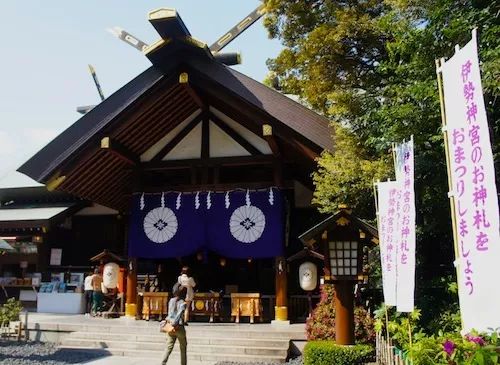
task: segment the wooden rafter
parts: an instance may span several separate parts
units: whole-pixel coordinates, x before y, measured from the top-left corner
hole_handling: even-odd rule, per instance
[[[140,162],[140,158],[132,152],[126,147],[116,140],[109,137],[105,137],[101,139],[101,149],[108,151],[123,161],[129,164],[134,165],[138,165]]]
[[[146,171],[180,169],[188,169],[196,166],[200,167],[207,166],[234,166],[257,165],[265,165],[274,164],[275,158],[270,155],[259,155],[255,156],[220,157],[207,159],[208,160],[192,159],[165,161],[150,162],[143,165],[144,171]]]
[[[202,130],[201,151],[201,158],[202,160],[206,160],[210,158],[210,138],[209,121],[208,114],[204,112],[203,114],[202,112]]]
[[[207,161],[210,157],[210,133],[209,116],[207,112],[203,112],[202,129],[201,152],[201,161]],[[202,184],[208,184],[208,179],[209,172],[208,166],[204,164],[201,170],[201,180]]]
[[[183,129],[168,143],[151,159],[150,163],[155,163],[161,161],[163,157],[167,155],[177,144],[189,134],[202,119],[203,115],[202,113],[194,119]]]
[[[228,125],[225,123],[212,113],[210,115],[210,120],[240,145],[248,152],[252,155],[263,155],[260,151]]]
[[[189,81],[189,77],[188,73],[184,72],[180,74],[179,78],[179,82],[183,88],[184,88],[194,101],[200,108],[204,110],[206,109],[206,105],[200,97],[192,87],[190,86]]]

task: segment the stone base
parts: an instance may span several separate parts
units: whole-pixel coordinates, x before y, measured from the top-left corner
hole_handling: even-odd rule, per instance
[[[271,323],[271,325],[276,326],[286,326],[290,325],[290,321],[288,320],[272,320]]]

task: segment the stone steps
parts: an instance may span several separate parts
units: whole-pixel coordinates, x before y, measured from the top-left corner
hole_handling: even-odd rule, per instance
[[[57,342],[61,348],[83,351],[101,351],[106,354],[133,358],[139,361],[143,359],[151,359],[150,363],[158,363],[162,357],[166,347],[165,334],[159,332],[159,322],[153,321],[138,321],[127,318],[107,319],[76,316],[43,315],[35,318],[28,324],[34,339],[39,338]],[[213,364],[220,361],[238,362],[242,363],[249,362],[281,363],[286,360],[291,340],[305,340],[305,330],[304,325],[296,324],[290,325],[215,323],[208,323],[192,322],[186,328],[188,344],[188,357],[193,363]],[[179,359],[179,345],[176,344],[172,353],[172,358]]]
[[[124,333],[142,334],[144,335],[159,334],[159,323],[150,323],[146,326],[103,325],[60,323],[45,323],[39,324],[36,327],[31,324],[27,327],[31,330],[35,330],[66,332],[82,332],[105,333],[111,333],[115,334]],[[197,326],[191,324],[186,330],[188,335],[195,335],[198,337],[226,337],[249,338],[263,338],[262,326],[256,325],[204,325]],[[277,329],[266,327],[265,336],[266,339],[274,338],[275,339],[296,339],[300,340],[305,338],[305,331]]]
[[[164,345],[165,341],[165,334],[150,335],[140,334],[116,333],[81,332],[79,331],[70,333],[65,339],[64,342],[70,341],[89,340],[97,340],[106,342],[110,341],[145,343],[156,343]],[[267,338],[251,338],[231,337],[230,341],[231,345],[238,346],[267,347],[280,348],[287,349],[289,345],[289,339]],[[227,340],[227,337],[201,336],[197,333],[188,333],[188,340],[190,345],[219,345],[223,343]]]
[[[245,346],[235,345],[231,342],[227,344],[193,344],[193,342],[188,336],[188,344],[190,351],[198,353],[214,354],[249,355],[278,356],[286,358],[288,349],[288,344],[284,347]],[[158,342],[146,342],[124,341],[103,340],[98,338],[92,339],[66,338],[62,341],[61,345],[67,347],[82,347],[100,349],[133,350],[164,351],[166,342],[165,340]]]
[[[189,347],[188,348],[187,357],[189,361],[195,361],[211,363],[222,361],[231,361],[244,363],[251,362],[284,363],[286,356],[274,356],[270,355],[266,356],[261,355],[235,354],[228,354],[204,353],[196,352]],[[151,359],[151,363],[158,362],[162,358],[164,351],[139,350],[120,349],[110,348],[106,348],[105,350],[107,354],[116,356],[131,357],[145,359]],[[81,346],[64,346],[62,345],[58,348],[85,351],[95,351],[97,348]],[[178,347],[178,345],[175,346],[169,360],[174,362],[180,358]]]

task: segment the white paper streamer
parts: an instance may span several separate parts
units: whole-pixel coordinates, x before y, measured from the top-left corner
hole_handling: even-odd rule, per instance
[[[181,206],[181,193],[179,193],[176,200],[176,210],[179,210]]]
[[[211,200],[211,192],[209,191],[207,195],[207,209],[210,209],[212,205]]]
[[[162,191],[161,200],[161,206],[162,208],[165,207],[165,199],[164,194]]]
[[[140,209],[141,211],[144,210],[145,207],[144,194],[143,192],[140,199]]]
[[[270,188],[269,195],[269,201],[270,205],[274,205],[274,195],[273,190],[274,189]]]
[[[199,196],[199,192],[196,193],[195,202],[195,209],[198,210],[200,206]]]
[[[247,207],[248,206],[252,205],[251,204],[249,192],[248,188],[246,194],[245,198]]]
[[[225,208],[228,209],[230,205],[229,192],[226,192],[225,197]]]

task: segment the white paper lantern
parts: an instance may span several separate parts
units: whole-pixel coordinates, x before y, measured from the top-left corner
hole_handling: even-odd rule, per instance
[[[316,265],[310,262],[306,262],[301,264],[299,268],[299,280],[301,288],[306,291],[311,291],[315,289],[317,284],[317,269]]]
[[[119,269],[120,271],[119,265],[115,263],[106,263],[108,264],[104,265],[103,272],[103,282],[104,286],[108,289],[114,289],[117,287],[118,281]]]

